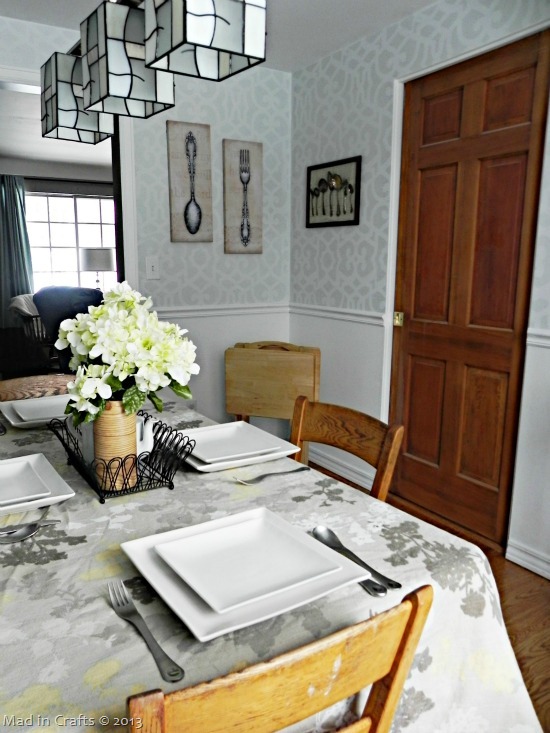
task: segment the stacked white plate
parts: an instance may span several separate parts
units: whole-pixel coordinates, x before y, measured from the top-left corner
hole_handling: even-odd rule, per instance
[[[199,640],[205,641],[286,612],[352,583],[368,578],[369,573],[265,508],[257,508],[204,523],[122,543],[121,547],[140,572]]]
[[[196,444],[191,455],[186,459],[189,464],[198,470],[204,472],[210,472],[274,460],[297,452],[299,448],[293,444],[244,421],[236,421],[229,423],[219,424],[185,431],[185,435],[194,440]]]
[[[32,428],[44,425],[56,418],[63,418],[65,409],[69,399],[67,394],[19,400],[0,402],[0,410],[12,426],[18,428]]]
[[[43,454],[34,454],[0,461],[0,516],[14,512],[23,512],[38,507],[43,507],[64,501],[73,496],[74,492],[62,478],[48,461]]]

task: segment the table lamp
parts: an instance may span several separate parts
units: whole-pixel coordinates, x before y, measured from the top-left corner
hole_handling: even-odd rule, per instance
[[[84,271],[96,271],[96,287],[100,290],[99,272],[107,272],[115,270],[115,253],[113,248],[90,248],[84,247],[80,249],[80,268]]]

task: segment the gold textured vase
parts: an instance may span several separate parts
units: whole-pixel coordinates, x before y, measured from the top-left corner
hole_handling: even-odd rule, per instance
[[[94,443],[94,457],[96,461],[96,473],[103,490],[117,490],[134,487],[137,481],[137,466],[135,456],[137,451],[136,434],[136,414],[126,414],[122,401],[108,401],[105,409],[93,423]]]

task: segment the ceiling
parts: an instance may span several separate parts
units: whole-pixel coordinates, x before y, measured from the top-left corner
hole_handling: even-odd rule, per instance
[[[422,8],[432,4],[435,0],[268,0],[267,43],[266,67],[287,72],[297,71],[365,36],[374,35],[385,27]],[[43,161],[51,160],[110,165],[110,142],[106,141],[96,146],[53,140],[43,140],[40,130],[40,104],[38,95],[18,92],[3,88],[0,81],[0,157],[18,158],[23,157]],[[77,40],[80,22],[100,4],[98,0],[0,0],[0,16],[74,30]]]

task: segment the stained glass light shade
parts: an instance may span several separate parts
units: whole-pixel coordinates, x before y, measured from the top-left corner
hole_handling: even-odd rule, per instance
[[[95,144],[104,140],[114,134],[114,124],[113,115],[84,110],[82,86],[82,69],[81,58],[73,55],[58,53],[54,53],[41,68],[41,111],[42,137],[53,138]]]
[[[174,73],[219,81],[265,61],[266,29],[266,0],[145,0],[146,34],[146,64],[151,67],[168,70]]]
[[[146,118],[170,108],[175,104],[173,74],[145,67],[145,10],[104,1],[81,25],[81,40],[84,105],[86,109],[133,117]]]

